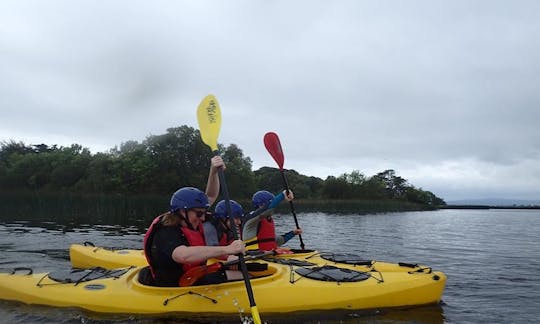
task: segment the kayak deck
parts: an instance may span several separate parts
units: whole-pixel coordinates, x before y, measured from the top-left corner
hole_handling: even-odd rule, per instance
[[[75,307],[99,313],[161,314],[167,313],[230,314],[249,312],[250,307],[243,281],[236,281],[212,285],[168,288],[145,286],[138,281],[138,275],[143,267],[129,267],[110,276],[68,283],[56,281],[47,273],[33,274],[23,271],[0,274],[0,299],[59,307]],[[251,279],[254,294],[260,313],[283,313],[301,311],[349,309],[366,309],[430,304],[439,302],[445,286],[446,277],[442,272],[422,273],[392,272],[362,272],[361,280],[350,282],[338,282],[326,279],[311,279],[305,274],[315,268],[269,264],[268,269],[261,277]],[[338,270],[333,266],[332,271],[341,271],[350,272],[350,269]]]
[[[263,258],[266,262],[279,263],[287,265],[307,266],[314,265],[334,265],[344,268],[355,269],[363,271],[400,272],[423,272],[427,273],[431,272],[431,268],[424,265],[409,263],[392,263],[375,260],[366,260],[352,254],[336,253],[326,253],[315,250],[304,251],[294,250],[290,251],[295,253],[284,254],[280,254]],[[108,269],[112,269],[133,266],[148,266],[142,250],[126,249],[109,249],[101,247],[97,247],[89,242],[82,244],[72,244],[69,249],[71,263],[74,268],[81,268],[102,267]]]

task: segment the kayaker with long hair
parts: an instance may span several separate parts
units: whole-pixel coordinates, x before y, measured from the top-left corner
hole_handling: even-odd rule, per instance
[[[274,209],[282,200],[292,201],[295,197],[291,190],[282,192],[275,196],[267,190],[261,190],[256,192],[252,197],[252,204],[255,210],[246,215],[244,221],[243,236],[244,240],[249,241],[247,245],[258,244],[258,249],[264,251],[274,250],[294,237],[302,233],[302,229],[296,228],[282,235],[276,235],[274,221],[272,216]]]
[[[155,218],[144,237],[144,252],[150,268],[151,277],[150,284],[163,287],[178,286],[182,275],[191,268],[205,264],[208,259],[230,255],[233,259],[235,254],[245,253],[245,244],[240,240],[234,240],[226,246],[207,246],[204,239],[202,223],[209,207],[216,199],[219,193],[219,187],[218,168],[224,168],[225,164],[220,156],[214,156],[211,161],[209,176],[205,193],[194,187],[185,187],[178,190],[172,195],[170,203],[170,211]],[[198,280],[195,285],[219,283],[229,280],[238,280],[242,278],[241,272],[232,270],[222,270],[207,275]]]

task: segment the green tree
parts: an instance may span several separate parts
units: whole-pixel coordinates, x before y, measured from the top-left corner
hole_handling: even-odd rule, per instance
[[[121,144],[119,151],[115,148],[113,152],[114,160],[112,167],[112,181],[117,187],[118,192],[127,193],[147,193],[152,192],[154,188],[153,182],[160,178],[153,179],[153,171],[155,168],[155,164],[145,145],[132,141]]]
[[[408,185],[406,180],[401,177],[395,175],[395,171],[391,169],[375,174],[374,178],[379,181],[384,185],[386,191],[387,197],[391,199],[395,199],[404,198],[406,191]]]
[[[112,154],[100,153],[95,153],[89,162],[87,169],[87,177],[77,182],[76,190],[80,192],[99,193],[120,193],[119,187],[121,187],[120,180],[115,171],[115,163]]]
[[[38,153],[37,156],[42,156],[50,161],[52,165],[52,170],[50,176],[50,185],[56,189],[68,189],[75,186],[79,181],[87,177],[87,169],[91,159],[91,155],[89,150],[77,144],[74,144],[69,147],[65,147],[58,150],[51,151],[45,150],[44,153]]]
[[[34,152],[34,150],[31,146],[27,146],[22,142],[16,142],[12,140],[8,141],[4,141],[0,142],[0,161],[7,161],[11,155],[16,154],[23,155]]]
[[[105,153],[90,154],[89,150],[77,144],[66,147],[50,146],[43,144],[29,145],[11,140],[0,142],[0,188],[58,191],[76,191],[82,193],[157,194],[168,194],[186,185],[205,189],[212,152],[202,141],[198,130],[187,126],[168,128],[165,134],[148,136],[142,143],[135,141],[127,141]],[[396,175],[394,170],[390,169],[378,173],[371,177],[367,177],[358,170],[343,174],[338,177],[330,176],[323,180],[319,178],[303,175],[294,170],[285,170],[289,185],[294,192],[297,199],[310,198],[386,200],[405,200],[416,203],[432,206],[445,205],[444,201],[431,192],[416,188],[408,183],[406,179]],[[236,144],[225,147],[220,144],[219,149],[227,167],[226,173],[231,197],[240,200],[249,199],[254,191],[263,189],[276,193],[284,189],[283,180],[279,169],[266,166],[252,172],[252,162]]]
[[[428,205],[433,207],[446,205],[446,203],[440,198],[435,195],[429,191],[425,191],[420,188],[415,188],[413,185],[407,188],[406,194],[407,200],[416,203]]]
[[[149,175],[154,183],[155,189],[162,193],[168,193],[172,192],[180,187],[189,186],[200,188],[205,188],[212,153],[208,147],[202,142],[199,131],[187,126],[166,129],[167,133],[162,135],[150,136],[143,143],[152,162],[152,169]]]
[[[12,163],[10,168],[11,188],[19,188],[21,189],[26,188],[35,190],[43,188],[50,183],[50,176],[53,168],[51,159],[45,154],[36,154],[32,153],[21,155],[17,153],[12,155]]]
[[[324,182],[322,190],[322,194],[324,198],[333,199],[344,199],[350,196],[350,186],[347,182],[345,178],[341,176],[337,178],[333,176],[328,176]]]
[[[310,195],[305,198],[311,198],[313,199],[322,197],[322,193],[324,185],[324,181],[320,178],[312,176],[308,177],[306,177],[306,184],[309,188]]]
[[[300,174],[294,170],[284,170],[284,171],[290,190],[292,190],[295,196],[295,199],[314,198],[318,198],[320,196],[315,196],[312,189],[321,191],[322,185],[322,180],[314,177],[309,177]],[[254,172],[256,181],[257,190],[267,190],[275,194],[279,193],[285,189],[283,178],[279,169],[270,167],[263,167]]]
[[[285,172],[290,189],[294,192],[295,198],[296,199],[312,198],[316,196],[313,194],[311,186],[317,186],[317,182],[309,177],[300,174],[296,171],[291,169],[283,171]],[[284,189],[283,179],[281,185],[280,191]]]
[[[279,169],[270,167],[262,167],[254,172],[255,178],[256,190],[266,190],[275,193],[280,192],[283,188],[283,181]]]
[[[238,200],[247,199],[252,195],[255,190],[255,178],[252,169],[252,162],[249,157],[245,157],[242,150],[236,144],[232,144],[225,148],[220,145],[220,149],[224,152],[221,155],[226,165],[226,174],[227,184],[232,197]]]

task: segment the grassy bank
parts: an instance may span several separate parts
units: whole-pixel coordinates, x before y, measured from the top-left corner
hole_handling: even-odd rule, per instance
[[[75,194],[68,192],[29,192],[0,191],[0,221],[50,221],[65,224],[109,224],[145,226],[157,215],[167,210],[169,196],[148,195],[142,196],[109,195],[101,194]],[[321,212],[335,214],[360,214],[428,210],[433,209],[427,206],[394,200],[307,200],[299,199],[294,202],[296,213],[309,212]],[[289,204],[284,202],[278,208],[276,212],[289,213]],[[238,201],[243,205],[246,212],[250,211],[251,201]]]
[[[366,214],[394,212],[432,210],[435,208],[425,205],[415,204],[410,202],[395,200],[297,200],[294,203],[297,210],[304,212],[322,212],[336,214],[352,213],[353,214]],[[288,208],[288,204],[282,204],[279,209],[287,212]]]

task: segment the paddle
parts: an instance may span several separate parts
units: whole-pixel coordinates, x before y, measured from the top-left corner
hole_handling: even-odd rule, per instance
[[[212,95],[207,95],[201,102],[197,110],[197,115],[202,141],[209,146],[212,151],[216,156],[219,155],[217,144],[217,140],[221,125],[221,111],[217,99]],[[242,272],[248,296],[254,323],[259,324],[262,322],[261,321],[256,303],[254,297],[248,273],[243,254],[238,254],[241,272]],[[225,179],[224,171],[220,167],[218,174],[220,182],[221,190],[224,196],[228,215],[232,215],[229,194]],[[234,239],[238,239],[239,230],[234,222],[233,217],[229,217],[230,225],[233,230]]]
[[[264,144],[267,150],[273,158],[279,167],[280,171],[287,194],[289,193],[289,188],[287,179],[283,168],[284,162],[284,156],[281,144],[279,138],[277,134],[273,132],[267,132],[264,136]],[[297,229],[300,229],[299,225],[295,211],[293,202],[291,199],[290,206],[291,212],[294,218],[295,224]],[[300,245],[302,250],[306,250],[304,244],[301,234],[299,234]]]
[[[229,266],[239,263],[239,259],[225,262],[217,262],[210,265],[204,265],[195,267],[190,269],[184,273],[179,282],[179,285],[182,287],[191,286],[201,278],[208,274],[214,273],[224,268],[226,269]],[[266,251],[266,252],[255,255],[248,256],[244,258],[244,261],[262,258],[269,255],[274,255],[276,251]],[[252,263],[249,265],[253,265]]]

